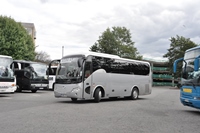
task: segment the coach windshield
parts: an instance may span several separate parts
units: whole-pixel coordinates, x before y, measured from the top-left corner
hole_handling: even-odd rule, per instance
[[[38,77],[42,77],[47,78],[46,76],[47,66],[46,64],[41,64],[37,63],[39,64],[31,64],[31,65],[33,69],[33,71],[36,75],[34,76]]]
[[[0,81],[5,81],[10,80],[8,79],[14,80],[14,74],[12,70],[10,69],[10,65],[13,61],[13,59],[8,57],[1,56],[0,59]]]
[[[61,60],[59,67],[58,65],[58,70],[56,80],[57,82],[72,83],[80,82],[82,74],[81,71],[80,60],[83,58],[79,56],[77,57],[66,57],[62,59]]]
[[[0,66],[0,80],[3,79],[14,79],[14,75],[13,71],[9,68],[8,67]]]

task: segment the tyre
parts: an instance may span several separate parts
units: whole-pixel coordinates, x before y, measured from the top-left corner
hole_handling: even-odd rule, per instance
[[[52,91],[54,91],[54,87],[55,83],[53,83],[52,87]]]
[[[32,93],[36,93],[38,91],[36,90],[31,90]]]
[[[137,88],[133,88],[132,92],[131,93],[130,99],[133,100],[134,100],[138,99],[139,93],[139,92]]]
[[[75,102],[77,101],[77,98],[71,98],[72,101]]]
[[[21,87],[19,85],[16,90],[16,92],[22,92]]]
[[[102,93],[100,89],[101,88],[97,88],[95,91],[94,96],[94,101],[98,103],[101,99],[102,95]]]

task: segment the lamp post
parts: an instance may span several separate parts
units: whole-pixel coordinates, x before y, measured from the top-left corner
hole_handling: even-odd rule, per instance
[[[64,54],[64,46],[62,46],[62,58]]]

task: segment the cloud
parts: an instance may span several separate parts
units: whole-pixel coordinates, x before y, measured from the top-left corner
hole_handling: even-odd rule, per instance
[[[145,56],[155,58],[161,58],[167,51],[170,45],[169,38],[178,35],[183,36],[187,38],[191,38],[191,40],[198,44],[200,43],[199,31],[200,15],[199,4],[198,0],[189,1],[191,0],[172,0],[165,1],[155,0],[106,0],[69,0],[65,1],[61,0],[22,0],[18,1],[12,0],[2,0],[1,2],[0,9],[1,15],[5,15],[10,16],[17,21],[34,23],[36,28],[36,38],[37,51],[46,51],[51,57],[51,59],[61,58],[62,54],[62,46],[64,46],[64,53],[68,54],[73,52],[88,51],[91,46],[97,41],[99,36],[109,27],[110,28],[114,26],[123,26],[130,30],[132,37],[132,41],[134,41],[139,53]]]
[[[40,0],[42,4],[43,3],[47,3],[49,1],[47,0]]]

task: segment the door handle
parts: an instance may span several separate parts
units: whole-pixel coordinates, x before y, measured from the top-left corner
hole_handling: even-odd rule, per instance
[[[86,85],[89,85],[89,83],[86,83]]]

